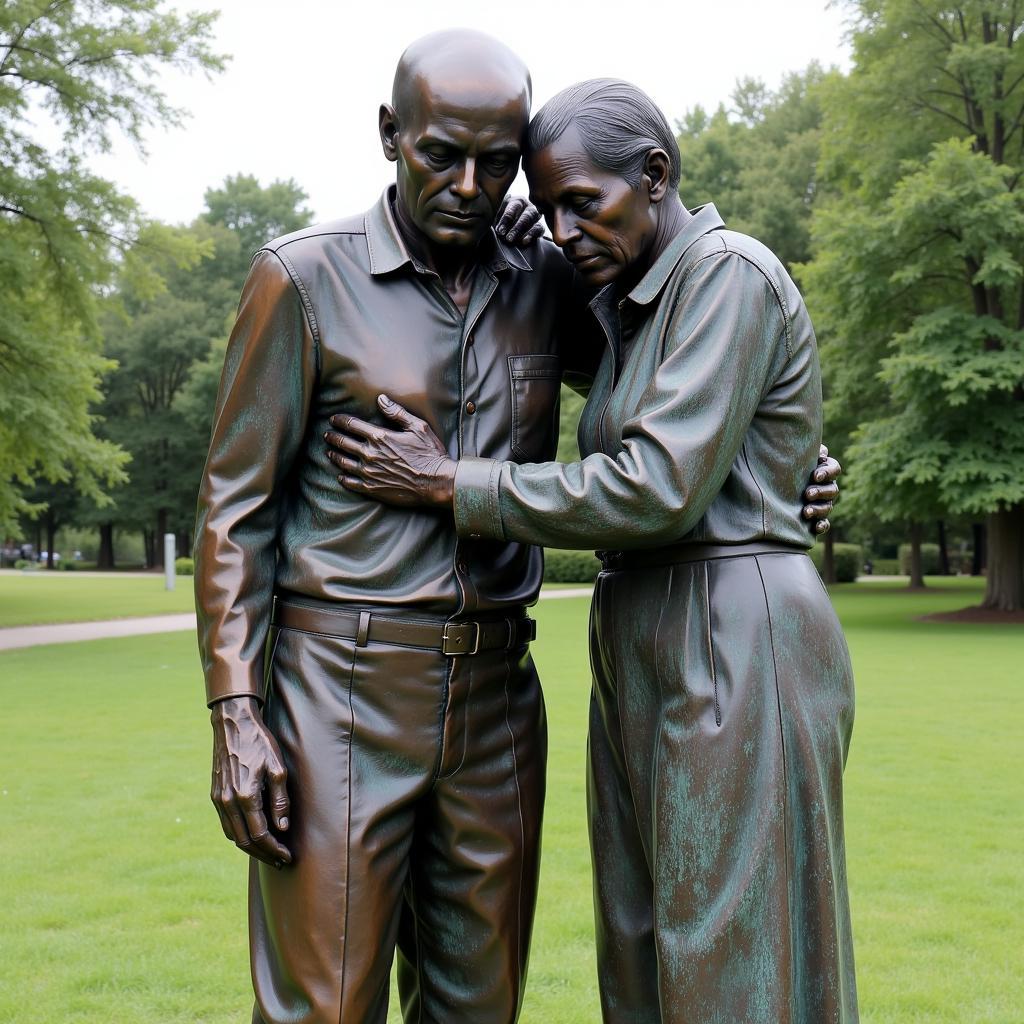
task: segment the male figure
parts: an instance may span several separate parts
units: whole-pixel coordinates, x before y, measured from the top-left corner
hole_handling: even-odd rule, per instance
[[[403,1006],[409,1021],[513,1022],[521,1002],[535,898],[545,763],[545,723],[538,682],[528,650],[533,624],[524,611],[540,588],[541,552],[524,545],[457,541],[452,524],[436,514],[383,508],[339,488],[321,437],[333,412],[374,417],[378,393],[387,392],[429,422],[453,454],[536,460],[554,455],[559,384],[579,314],[571,301],[570,268],[549,242],[530,249],[529,260],[497,241],[490,224],[516,173],[530,106],[530,78],[522,62],[498,42],[475,33],[448,32],[415,43],[400,59],[392,104],[381,107],[380,132],[385,155],[397,164],[397,185],[367,214],[279,238],[258,252],[244,290],[226,361],[201,496],[196,548],[200,642],[215,735],[213,794],[226,834],[251,855],[250,939],[258,1023],[372,1024],[385,1021],[391,953],[398,942]],[[264,696],[264,648],[273,624],[273,638]]]

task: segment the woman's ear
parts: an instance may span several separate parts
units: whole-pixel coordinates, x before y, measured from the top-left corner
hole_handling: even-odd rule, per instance
[[[391,105],[385,103],[380,106],[379,113],[379,131],[385,158],[392,162],[398,161],[398,145],[397,140],[399,129],[399,121],[397,113]]]
[[[649,151],[645,158],[642,178],[644,186],[648,189],[650,201],[654,203],[660,203],[668,193],[671,169],[671,162],[666,152],[658,147]]]

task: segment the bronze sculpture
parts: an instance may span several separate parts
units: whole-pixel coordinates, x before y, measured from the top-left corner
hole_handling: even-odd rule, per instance
[[[460,540],[447,516],[384,508],[337,488],[319,439],[334,411],[373,416],[377,392],[387,389],[445,438],[451,453],[536,461],[554,455],[559,379],[592,373],[595,349],[577,330],[586,323],[568,265],[548,242],[522,254],[497,239],[490,225],[517,169],[529,109],[530,81],[524,65],[500,43],[475,33],[451,31],[412,44],[399,63],[392,102],[380,108],[383,152],[397,165],[396,183],[369,212],[270,242],[255,256],[228,349],[201,498],[195,562],[200,641],[215,736],[213,795],[226,835],[254,857],[250,867],[250,942],[258,1024],[384,1021],[392,952],[399,950],[399,980],[406,1019],[513,1021],[521,1002],[535,893],[545,760],[543,705],[528,648],[533,626],[525,611],[539,589],[541,556],[530,544]]]
[[[436,508],[450,514],[461,536],[605,549],[591,616],[592,694],[588,786],[603,1017],[607,1024],[744,1022],[748,1024],[815,1024],[856,1021],[857,1007],[842,825],[842,777],[853,720],[853,676],[841,629],[809,558],[796,504],[821,436],[821,388],[813,330],[799,293],[777,259],[754,239],[726,230],[713,205],[689,212],[678,199],[679,155],[662,112],[638,88],[615,80],[593,80],[565,90],[545,105],[530,125],[526,162],[532,197],[575,270],[599,291],[591,305],[606,334],[606,351],[581,421],[582,461],[566,465],[449,457],[426,424],[382,395],[379,407],[400,431],[338,415],[328,439],[345,488],[378,500]]]

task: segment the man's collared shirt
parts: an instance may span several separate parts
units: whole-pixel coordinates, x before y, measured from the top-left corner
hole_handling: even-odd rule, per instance
[[[559,385],[574,339],[583,336],[589,315],[573,293],[571,268],[551,242],[541,241],[524,254],[490,235],[485,239],[465,315],[455,306],[436,275],[412,258],[392,217],[393,188],[365,215],[307,229],[268,243],[254,258],[227,351],[201,492],[196,547],[197,609],[209,700],[262,691],[263,651],[275,592],[378,609],[399,606],[447,616],[508,609],[535,601],[541,581],[541,552],[516,542],[458,539],[448,512],[393,508],[344,490],[322,438],[336,412],[383,423],[375,400],[382,392],[428,422],[453,457],[478,456],[521,462],[551,459],[557,443]]]
[[[616,305],[611,286],[597,295],[591,305],[609,341],[580,421],[581,462],[522,466],[471,458],[461,461],[455,477],[455,513],[459,533],[563,547],[621,550],[698,542],[733,544],[769,540],[807,548],[813,541],[800,516],[805,482],[816,464],[821,431],[821,386],[816,344],[809,316],[797,289],[777,258],[755,239],[726,229],[714,206],[700,207],[628,296]]]

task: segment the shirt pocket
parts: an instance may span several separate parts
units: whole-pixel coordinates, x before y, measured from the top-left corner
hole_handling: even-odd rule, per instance
[[[549,354],[529,354],[508,356],[512,410],[511,449],[515,458],[521,462],[543,460],[553,457],[557,442],[561,364],[558,356]]]

